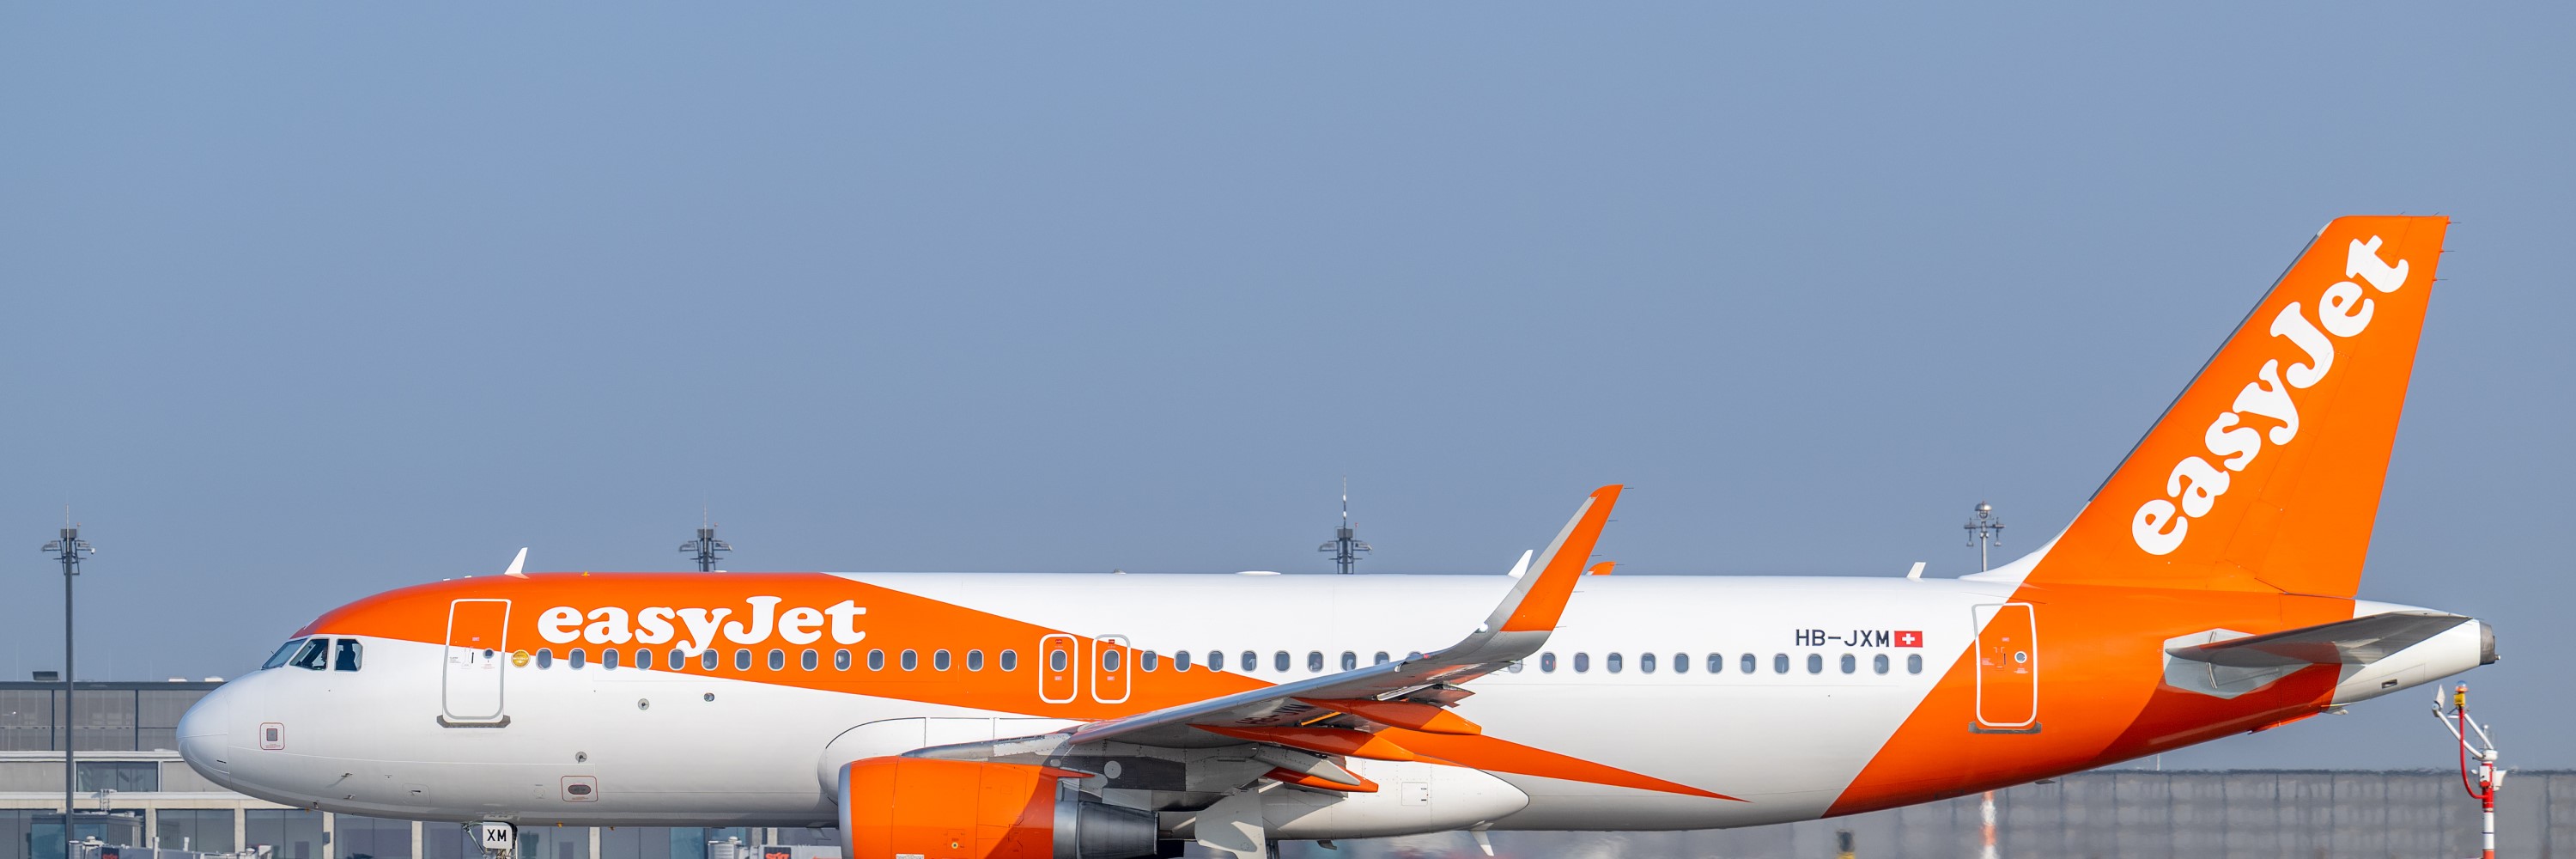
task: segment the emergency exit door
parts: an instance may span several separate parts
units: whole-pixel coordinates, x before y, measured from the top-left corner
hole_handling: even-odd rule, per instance
[[[451,602],[446,638],[445,660],[442,675],[444,721],[471,722],[492,722],[502,719],[505,664],[509,657],[506,638],[510,601],[497,599],[461,599]]]
[[[1092,699],[1099,703],[1110,704],[1124,703],[1130,696],[1130,680],[1134,669],[1131,665],[1133,654],[1124,635],[1104,635],[1094,641],[1095,656],[1092,662],[1095,670],[1092,685]]]
[[[1976,649],[1976,695],[1977,723],[1980,728],[2003,731],[2026,732],[2038,731],[2037,710],[2039,663],[2033,607],[2025,602],[1975,606],[1978,633]]]
[[[1078,640],[1072,635],[1052,634],[1041,638],[1038,656],[1041,700],[1047,703],[1070,703],[1078,694],[1083,666]]]

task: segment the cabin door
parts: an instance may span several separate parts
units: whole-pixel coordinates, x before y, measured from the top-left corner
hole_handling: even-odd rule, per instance
[[[1978,634],[1976,649],[1976,701],[1978,726],[1989,730],[2036,731],[2039,670],[2039,652],[2036,646],[2033,607],[2025,602],[1975,606]]]
[[[1094,700],[1099,703],[1114,704],[1126,702],[1130,695],[1130,681],[1135,668],[1131,664],[1133,654],[1124,635],[1104,635],[1095,640],[1093,647],[1095,654],[1092,662],[1094,677],[1091,687]]]
[[[1041,638],[1038,656],[1041,700],[1047,703],[1068,703],[1074,700],[1078,692],[1083,662],[1078,641],[1073,635],[1051,634]]]
[[[505,638],[511,602],[499,599],[461,599],[452,601],[447,624],[445,659],[442,674],[443,722],[487,723],[503,720],[503,696],[505,665],[510,656]]]

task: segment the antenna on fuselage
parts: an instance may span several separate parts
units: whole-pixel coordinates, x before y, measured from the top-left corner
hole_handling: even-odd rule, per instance
[[[1980,559],[1980,572],[1989,569],[1989,549],[2000,547],[2000,532],[2006,527],[1994,513],[1991,504],[1981,501],[1975,507],[1971,518],[1962,528],[1972,533],[1970,545],[1979,549]]]
[[[1356,539],[1349,512],[1348,480],[1344,476],[1341,498],[1341,525],[1335,530],[1336,538],[1319,546],[1318,551],[1334,553],[1334,559],[1340,574],[1352,574],[1360,553],[1372,551],[1372,547],[1367,543]]]
[[[702,512],[702,526],[696,530],[696,539],[681,544],[678,549],[681,553],[692,555],[700,572],[713,572],[721,554],[733,550],[730,544],[716,538],[716,529],[711,520],[711,513]]]

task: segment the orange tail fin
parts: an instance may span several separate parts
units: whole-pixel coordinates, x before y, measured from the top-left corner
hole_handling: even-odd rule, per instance
[[[2337,218],[2324,229],[2107,480],[2027,578],[2034,584],[2096,584],[2253,590],[2350,597],[2358,584],[2448,221],[2445,217],[2370,216]]]

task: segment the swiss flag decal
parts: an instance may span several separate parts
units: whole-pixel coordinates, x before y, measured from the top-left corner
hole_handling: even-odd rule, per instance
[[[1898,647],[1922,647],[1923,643],[1920,631],[1894,631],[1893,636],[1894,645]]]

